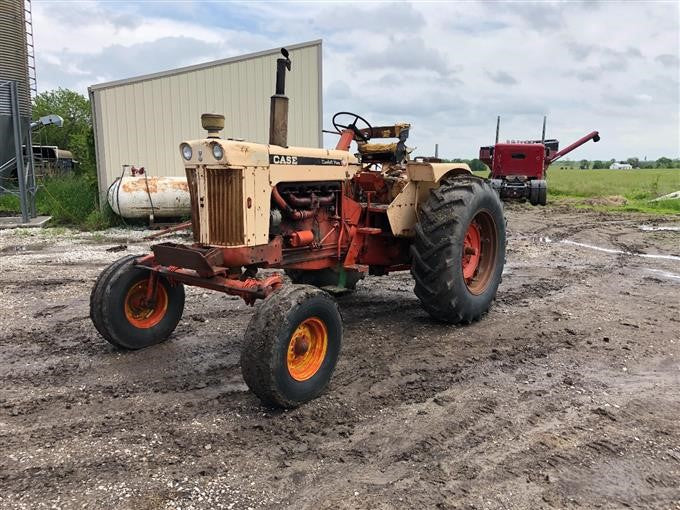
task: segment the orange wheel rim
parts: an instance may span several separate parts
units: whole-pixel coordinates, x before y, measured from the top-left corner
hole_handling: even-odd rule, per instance
[[[316,317],[312,317],[301,322],[291,336],[287,352],[287,366],[290,376],[297,381],[304,381],[309,379],[317,373],[324,361],[328,345],[328,332],[325,323],[320,319]]]
[[[498,247],[497,233],[495,222],[490,214],[486,211],[480,211],[472,220],[466,232],[463,245],[462,258],[462,273],[468,290],[473,294],[479,295],[485,291],[495,270]]]
[[[137,283],[130,288],[126,296],[124,306],[126,319],[134,326],[141,329],[147,329],[155,326],[162,320],[166,313],[168,304],[168,296],[165,288],[159,281],[157,285],[155,302],[151,307],[146,301],[148,279]]]

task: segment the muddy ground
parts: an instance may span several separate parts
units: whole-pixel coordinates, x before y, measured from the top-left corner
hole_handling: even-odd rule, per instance
[[[508,212],[509,239],[506,270],[493,310],[480,322],[463,328],[434,323],[418,305],[408,272],[362,281],[355,294],[339,298],[345,326],[343,353],[328,393],[293,412],[265,409],[243,384],[239,366],[240,338],[254,310],[236,299],[189,288],[184,317],[170,342],[132,354],[115,350],[98,336],[88,317],[88,297],[93,280],[106,264],[125,254],[144,252],[143,232],[117,231],[93,235],[53,230],[0,232],[0,507],[5,508],[513,508],[680,508],[680,244],[679,219],[546,208],[513,207]],[[609,249],[599,251],[563,240]],[[664,259],[641,254],[671,255]]]

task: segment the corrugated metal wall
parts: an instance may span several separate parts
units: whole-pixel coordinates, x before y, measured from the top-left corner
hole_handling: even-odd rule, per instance
[[[28,54],[26,40],[26,25],[24,5],[24,0],[0,0],[0,79],[17,81],[20,108],[22,117],[31,118],[31,98],[29,84]]]
[[[31,117],[31,100],[29,84],[29,75],[27,54],[24,0],[0,0],[0,81],[9,80],[17,82],[21,124],[22,130],[27,130]],[[0,166],[15,157],[15,151],[13,127],[9,94],[9,85],[0,88]],[[4,183],[0,176],[0,185]]]
[[[275,89],[276,59],[281,54],[274,50],[163,73],[89,87],[93,108],[100,193],[104,192],[121,173],[123,164],[143,166],[153,175],[185,175],[177,147],[182,140],[201,138],[206,135],[200,124],[200,114],[205,113],[220,113],[226,116],[223,137],[234,137],[264,143],[268,143],[269,113],[269,99]],[[322,145],[321,128],[321,40],[288,47],[293,68],[287,76],[286,93],[290,99],[288,144],[293,145],[318,147]]]

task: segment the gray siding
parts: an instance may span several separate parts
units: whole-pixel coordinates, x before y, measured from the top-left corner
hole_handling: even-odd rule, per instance
[[[220,113],[226,115],[224,137],[234,137],[262,143],[268,143],[269,111],[269,98],[274,92],[276,68],[276,58],[280,55],[279,49],[264,52],[90,87],[94,121],[99,183],[100,191],[104,192],[121,172],[124,164],[146,167],[150,175],[184,176],[184,171],[178,148],[180,141],[204,137],[205,133],[200,124],[200,114],[205,113]],[[321,130],[321,40],[288,47],[293,67],[287,76],[286,94],[290,98],[288,145],[297,146],[320,147],[322,143]]]

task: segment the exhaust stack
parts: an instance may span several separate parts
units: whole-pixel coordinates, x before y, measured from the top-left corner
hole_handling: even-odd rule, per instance
[[[270,121],[269,144],[283,147],[287,147],[288,106],[289,99],[285,95],[285,84],[286,70],[291,71],[291,62],[288,51],[284,48],[280,48],[283,58],[277,58],[277,64],[276,87],[275,94],[271,96],[270,113]]]

